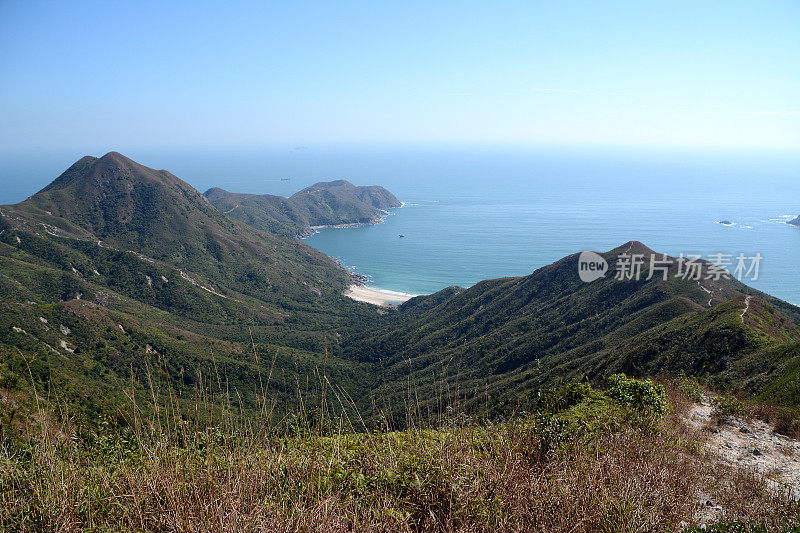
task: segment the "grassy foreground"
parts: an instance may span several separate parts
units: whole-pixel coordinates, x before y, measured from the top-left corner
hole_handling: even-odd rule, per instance
[[[225,415],[214,425],[185,422],[166,411],[122,429],[105,424],[90,432],[48,422],[43,412],[24,438],[4,441],[0,457],[0,529],[8,531],[99,530],[213,531],[236,530],[463,530],[570,531],[684,531],[703,522],[702,493],[710,496],[725,508],[725,520],[745,523],[718,531],[785,530],[800,521],[800,506],[785,495],[771,492],[759,477],[713,464],[702,450],[701,435],[682,427],[678,417],[689,401],[677,387],[667,387],[617,376],[603,392],[575,383],[543,396],[536,411],[496,423],[471,421],[465,415],[437,428],[413,427],[404,431],[354,431],[347,417],[326,421],[323,433],[296,419],[280,432]]]

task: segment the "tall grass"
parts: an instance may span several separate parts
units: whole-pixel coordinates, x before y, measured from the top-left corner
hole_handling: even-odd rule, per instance
[[[725,508],[725,519],[758,522],[773,531],[788,526],[800,518],[800,507],[785,495],[772,493],[759,477],[714,464],[702,451],[702,436],[681,426],[678,415],[688,401],[676,388],[669,388],[669,411],[662,417],[644,417],[634,408],[586,386],[549,396],[559,400],[531,414],[521,414],[500,423],[450,423],[431,428],[416,422],[403,431],[369,430],[345,393],[328,382],[323,370],[318,377],[330,397],[310,414],[298,379],[298,409],[275,418],[273,405],[265,399],[260,407],[261,417],[243,416],[229,401],[214,401],[210,391],[226,390],[221,378],[201,382],[191,403],[183,406],[168,384],[151,378],[152,404],[146,412],[132,404],[129,424],[118,425],[111,416],[90,432],[71,426],[68,417],[56,424],[41,406],[36,427],[16,446],[5,446],[0,453],[0,528],[9,531],[65,531],[91,528],[117,530],[179,531],[416,530],[607,531],[679,531],[700,521],[706,494]]]

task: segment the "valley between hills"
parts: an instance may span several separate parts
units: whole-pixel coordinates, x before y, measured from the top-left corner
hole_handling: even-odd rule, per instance
[[[200,470],[180,460],[180,450],[212,450],[242,465],[253,459],[260,476],[285,476],[266,489],[250,478],[231,490],[243,499],[245,486],[273,503],[236,501],[247,524],[265,513],[287,528],[309,524],[321,501],[331,497],[345,503],[325,519],[344,528],[393,524],[388,528],[457,529],[472,524],[497,525],[517,513],[522,523],[549,530],[542,509],[558,509],[557,499],[509,506],[512,490],[499,472],[506,467],[531,483],[520,464],[534,464],[542,476],[573,454],[571,490],[580,491],[589,470],[610,484],[574,446],[589,448],[624,470],[626,446],[638,459],[640,480],[657,475],[652,454],[681,465],[686,478],[712,492],[723,516],[754,517],[771,528],[791,523],[798,506],[763,483],[748,502],[736,465],[715,470],[699,455],[704,437],[679,420],[694,407],[719,398],[712,424],[727,416],[761,418],[786,437],[800,438],[800,308],[730,279],[681,279],[676,260],[665,277],[620,280],[609,276],[587,284],[578,278],[578,252],[523,276],[484,280],[469,288],[451,287],[384,310],[344,296],[356,279],[333,260],[297,239],[317,226],[375,223],[400,201],[382,186],[357,187],[344,180],[318,183],[287,198],[210,189],[204,195],[168,171],[149,168],[112,151],[101,157],[84,157],[26,201],[0,207],[0,442],[12,455],[6,456],[5,503],[29,520],[24,506],[39,510],[42,525],[61,518],[88,525],[80,513],[59,518],[17,491],[33,483],[11,458],[46,453],[31,443],[48,443],[47,457],[66,468],[59,442],[75,438],[104,469],[130,450],[155,473],[154,456],[166,453],[176,477],[197,485]],[[673,491],[681,501],[666,509],[656,503],[664,494],[642,495],[643,500],[586,501],[580,506],[618,505],[621,518],[640,520],[644,531],[669,521],[671,530],[699,522],[697,490],[665,475],[653,490]],[[142,495],[130,509],[149,509],[141,515],[102,511],[110,523],[121,520],[132,529],[190,529],[191,517],[156,518],[157,503]],[[308,462],[274,463],[245,454],[255,445],[266,451],[315,450]],[[646,269],[654,251],[632,240],[600,255],[610,263],[621,253],[643,254]],[[139,494],[133,475],[112,490]],[[390,449],[395,463],[378,468],[375,457]],[[494,485],[491,491],[472,474],[480,469]],[[305,485],[289,487],[291,472],[299,472]],[[293,504],[274,496],[283,489],[296,496]],[[633,487],[636,481],[616,471],[617,482]],[[457,462],[475,467],[470,475],[457,473]],[[109,455],[93,455],[101,442],[109,443]],[[1,525],[14,523],[14,514],[3,514]],[[516,453],[521,463],[499,465]],[[395,511],[384,516],[377,510],[385,504]],[[374,491],[386,498],[364,503]],[[412,466],[415,447],[423,467]],[[197,520],[219,518],[212,509]],[[95,486],[84,477],[75,486]]]

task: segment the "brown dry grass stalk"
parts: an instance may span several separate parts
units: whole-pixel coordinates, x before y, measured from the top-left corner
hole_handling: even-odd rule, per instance
[[[797,506],[769,492],[763,482],[752,476],[714,465],[682,444],[678,429],[651,430],[631,428],[576,441],[546,457],[540,456],[537,429],[525,420],[494,427],[477,426],[449,430],[273,439],[233,438],[203,449],[151,442],[147,450],[125,451],[124,447],[87,451],[53,440],[42,441],[33,449],[34,459],[24,470],[14,466],[8,456],[1,461],[2,528],[38,530],[71,530],[102,526],[125,529],[194,531],[271,530],[419,529],[432,530],[625,531],[678,530],[693,521],[699,507],[698,490],[712,494],[725,505],[727,518],[754,520],[776,528],[797,518]]]
[[[327,435],[301,428],[293,436],[277,435],[270,424],[254,425],[226,407],[211,426],[213,407],[200,388],[194,410],[207,412],[206,422],[191,427],[180,419],[178,402],[173,393],[149,421],[135,421],[131,429],[99,431],[89,440],[66,438],[75,431],[67,425],[55,426],[43,415],[41,429],[22,449],[0,451],[0,530],[66,531],[90,528],[162,531],[335,531],[339,530],[534,531],[679,531],[701,519],[702,495],[708,495],[724,507],[724,519],[756,521],[774,531],[800,519],[798,504],[769,490],[762,478],[718,464],[702,450],[702,433],[685,428],[679,421],[690,402],[674,387],[668,386],[671,411],[657,426],[626,421],[581,430],[560,446],[547,445],[541,418],[534,414],[503,423],[420,429],[420,423],[403,432],[353,432],[353,423],[341,415],[329,425],[338,429]]]

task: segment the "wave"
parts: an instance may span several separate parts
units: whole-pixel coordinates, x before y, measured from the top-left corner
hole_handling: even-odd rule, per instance
[[[780,215],[779,217],[773,218],[768,219],[766,222],[777,223],[784,223],[795,218],[796,215],[784,214],[786,215]]]
[[[393,296],[406,297],[412,298],[413,297],[419,296],[419,294],[407,293],[406,292],[394,291],[386,289],[382,289],[372,286],[364,286],[373,291]]]

